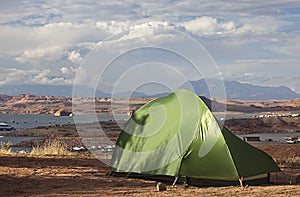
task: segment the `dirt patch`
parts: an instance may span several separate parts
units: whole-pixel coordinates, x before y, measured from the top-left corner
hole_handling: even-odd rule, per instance
[[[299,132],[300,130],[300,117],[298,116],[296,117],[275,117],[253,118],[230,119],[225,121],[225,126],[231,131],[236,134],[241,134],[262,133],[288,133]]]
[[[29,195],[33,196],[37,195],[52,196],[58,195],[79,196],[121,196],[125,195],[140,196],[152,195],[155,196],[171,196],[175,195],[179,196],[192,195],[213,196],[244,195],[248,196],[273,195],[300,195],[299,185],[282,185],[254,186],[241,188],[237,186],[235,187],[193,187],[185,188],[180,185],[176,187],[167,186],[167,191],[161,192],[156,192],[156,182],[137,179],[114,177],[106,176],[107,167],[96,159],[86,158],[54,158],[48,157],[44,158],[12,156],[1,156],[0,169],[0,196],[25,196]]]
[[[66,157],[42,156],[44,157],[18,154],[0,155],[0,196],[55,196],[59,195],[76,196],[123,196],[127,195],[134,196],[300,196],[300,187],[298,178],[300,175],[300,143],[296,144],[286,144],[274,142],[251,142],[251,144],[268,153],[279,165],[282,170],[280,173],[274,173],[270,176],[273,184],[262,186],[250,186],[242,188],[237,186],[225,187],[190,187],[186,188],[181,185],[174,187],[167,185],[167,190],[162,192],[156,191],[156,182],[120,177],[114,177],[106,176],[108,167],[96,159],[85,153]],[[80,146],[81,142],[76,131],[75,126],[69,125],[54,127],[42,127],[15,132],[15,136],[42,136],[43,140],[56,138],[65,142],[71,146]],[[281,124],[282,121],[275,123],[269,119],[262,123],[253,121],[236,120],[229,126],[229,129],[237,128],[236,133],[243,128],[247,128],[252,129],[256,128],[264,131],[272,125]],[[113,122],[104,122],[101,125],[109,138],[114,142],[118,136],[121,129]],[[288,123],[286,126],[277,126],[283,130],[293,123]],[[293,119],[296,126],[298,120]],[[43,143],[43,141],[37,141],[33,143]],[[30,140],[29,146],[33,146]]]
[[[288,164],[280,164],[283,172],[271,174],[271,180],[273,184],[261,186],[250,186],[242,188],[237,186],[223,187],[191,187],[185,188],[182,184],[175,187],[167,186],[167,190],[162,192],[156,191],[156,182],[129,178],[107,176],[108,167],[100,161],[85,154],[80,154],[76,156],[55,157],[51,156],[35,157],[28,155],[15,154],[13,155],[0,155],[0,196],[55,196],[59,195],[76,196],[123,196],[127,195],[134,196],[243,196],[300,196],[300,185],[296,181],[300,174],[300,168],[297,166],[288,166]],[[259,143],[254,144],[254,145],[267,152],[276,160],[289,158],[291,151],[297,155],[300,155],[300,144]]]

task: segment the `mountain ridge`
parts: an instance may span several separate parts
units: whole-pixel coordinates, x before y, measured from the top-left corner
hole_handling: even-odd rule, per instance
[[[223,82],[226,94],[226,98],[224,98],[224,94],[222,92],[218,92],[219,87],[221,83],[220,81],[213,79],[208,79],[206,80],[202,79],[197,81],[188,81],[194,89],[196,93],[211,99],[210,92],[213,92],[218,99],[239,100],[259,101],[276,100],[291,100],[300,98],[300,94],[293,91],[289,88],[285,86],[274,87],[270,86],[260,86],[247,83],[243,83],[236,81],[224,80]]]
[[[214,98],[232,100],[257,101],[280,100],[291,100],[300,98],[300,94],[293,91],[289,88],[285,86],[274,87],[266,86],[260,86],[247,83],[243,83],[236,81],[231,81],[227,80],[223,81],[224,87],[225,88],[223,92],[218,90],[221,82],[213,79],[208,79],[206,80],[202,79],[200,80],[187,82],[180,87],[182,88],[193,89],[198,96],[203,96],[209,98],[214,95]],[[19,85],[4,85],[0,86],[0,94],[3,94],[13,96],[21,94],[27,94],[45,96],[63,96],[70,97],[74,96],[73,93],[73,85],[27,85],[21,84]],[[148,94],[141,92],[133,92],[131,95],[130,92],[122,92],[112,95],[115,97],[129,97],[126,95],[130,95],[130,97],[145,98],[158,97],[162,97],[167,95],[171,92],[167,92],[156,94]],[[78,86],[80,93],[86,97],[111,97],[111,94],[98,90],[95,91],[91,88],[82,86]],[[224,92],[224,91],[226,94],[226,98]],[[212,91],[214,94],[211,94]]]

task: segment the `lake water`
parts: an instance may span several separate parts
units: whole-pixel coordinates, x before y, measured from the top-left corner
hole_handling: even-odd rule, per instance
[[[74,124],[74,119],[75,117],[69,116],[56,116],[49,114],[0,114],[0,122],[6,122],[12,126],[17,130],[21,130],[29,128],[34,128],[40,126],[52,126],[59,125]],[[95,117],[94,119],[92,115],[80,115],[76,116],[76,123],[88,123],[95,122]],[[126,119],[129,117],[126,115],[114,115],[116,116],[108,115],[98,115],[98,120],[102,120],[103,121],[113,119],[121,120],[122,119]]]
[[[38,126],[52,126],[59,125],[74,124],[74,117],[76,121],[78,123],[89,123],[97,121],[92,115],[80,115],[72,117],[68,116],[56,116],[49,114],[0,114],[0,122],[6,122],[12,126],[17,130],[22,130],[28,128],[34,128]],[[129,117],[126,115],[98,115],[97,118],[102,121],[115,119],[118,120],[127,120]],[[258,114],[227,114],[225,119],[236,118],[248,118]],[[221,117],[225,117],[221,115],[216,115],[217,118]]]
[[[6,122],[12,126],[17,130],[21,130],[29,128],[34,128],[38,126],[50,126],[59,125],[74,124],[74,118],[76,121],[76,123],[89,123],[94,122],[98,120],[102,120],[102,121],[115,119],[118,120],[127,120],[129,117],[126,115],[114,115],[116,116],[108,115],[99,115],[96,120],[94,116],[88,115],[83,115],[71,117],[67,116],[58,116],[42,114],[0,114],[0,122]],[[241,138],[244,136],[259,136],[262,142],[272,138],[273,141],[285,142],[284,137],[292,135],[300,136],[300,132],[291,134],[287,133],[269,133],[253,134],[237,135]],[[22,137],[2,136],[0,131],[0,142],[6,142],[10,141],[14,144],[21,142],[21,141],[35,139],[31,137]],[[227,114],[225,119],[236,118],[248,118],[259,114]],[[13,147],[18,151],[20,148]],[[224,117],[216,115],[217,118]]]
[[[80,115],[75,117],[65,116],[56,116],[49,114],[0,114],[0,122],[6,122],[17,130],[21,130],[29,128],[34,128],[40,126],[52,126],[59,125],[74,124],[74,118],[76,121],[76,123],[89,123],[97,121],[97,120],[106,121],[113,119],[119,120],[128,119],[128,115],[114,115],[116,116],[108,115],[99,115],[95,121],[95,117],[91,115]],[[0,142],[4,143],[11,142],[13,145],[26,140],[37,139],[34,137],[25,137],[5,136],[1,136],[2,131],[0,131]],[[29,152],[32,148],[16,147],[12,147],[12,151],[17,152],[24,150]]]

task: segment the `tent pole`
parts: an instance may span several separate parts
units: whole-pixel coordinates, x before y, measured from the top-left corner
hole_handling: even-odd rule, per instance
[[[126,180],[130,174],[130,173],[129,171],[125,177],[125,182]]]
[[[172,185],[173,188],[177,182],[179,178],[179,176],[176,176],[174,181]]]

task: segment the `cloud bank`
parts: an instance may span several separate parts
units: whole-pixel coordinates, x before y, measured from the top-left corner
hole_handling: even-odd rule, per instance
[[[72,84],[80,65],[89,53],[98,43],[115,42],[116,44],[111,47],[112,51],[119,50],[119,44],[130,44],[137,45],[141,43],[153,44],[168,40],[176,42],[171,32],[157,31],[152,31],[151,28],[156,27],[170,29],[181,32],[199,41],[213,57],[225,79],[236,80],[263,85],[287,85],[300,93],[300,84],[297,77],[300,70],[297,66],[300,61],[298,51],[300,51],[300,1],[294,0],[265,2],[257,1],[194,1],[190,0],[180,1],[150,1],[138,3],[130,0],[120,1],[49,1],[13,1],[3,1],[0,10],[0,63],[1,67],[0,84],[14,83],[57,84]],[[143,29],[137,36],[135,29]],[[123,32],[122,37],[115,36]],[[189,46],[181,45],[188,48]]]

